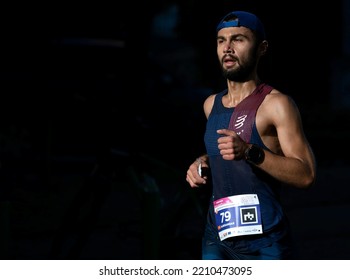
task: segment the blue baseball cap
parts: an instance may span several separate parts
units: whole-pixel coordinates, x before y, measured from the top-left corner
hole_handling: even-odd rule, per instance
[[[217,26],[216,31],[218,32],[220,29],[230,27],[238,27],[242,26],[251,29],[251,30],[256,32],[256,33],[262,40],[266,39],[265,30],[263,25],[259,18],[255,15],[251,13],[243,11],[234,11],[232,12],[231,12],[225,16],[223,18]]]

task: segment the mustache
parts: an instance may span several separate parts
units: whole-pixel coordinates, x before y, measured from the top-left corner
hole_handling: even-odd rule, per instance
[[[222,63],[226,61],[231,60],[237,62],[239,61],[238,57],[235,56],[231,54],[225,54],[222,58]]]

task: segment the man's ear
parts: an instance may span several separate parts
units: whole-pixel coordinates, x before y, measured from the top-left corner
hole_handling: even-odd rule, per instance
[[[259,52],[261,56],[265,55],[267,51],[268,47],[268,42],[267,40],[263,40],[260,44],[259,48]]]

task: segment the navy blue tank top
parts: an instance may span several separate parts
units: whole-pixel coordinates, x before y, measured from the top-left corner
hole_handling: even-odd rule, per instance
[[[228,128],[231,116],[233,112],[234,108],[223,107],[222,98],[227,92],[226,90],[216,95],[212,110],[208,118],[204,139],[210,165],[211,173],[212,187],[213,187],[208,216],[208,221],[212,226],[213,231],[216,231],[213,202],[218,199],[229,196],[244,194],[257,194],[260,204],[261,214],[264,236],[270,232],[274,236],[278,238],[278,232],[276,235],[276,230],[280,231],[281,236],[284,230],[281,231],[281,222],[286,220],[279,199],[280,183],[270,176],[256,167],[248,163],[244,160],[224,160],[220,154],[217,141],[220,136],[215,132],[219,129]],[[252,129],[251,137],[249,142],[256,144],[266,149],[258,132],[254,121]]]

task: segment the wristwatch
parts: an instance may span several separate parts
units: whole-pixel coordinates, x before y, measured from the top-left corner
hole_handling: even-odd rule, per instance
[[[245,159],[249,162],[253,163],[253,164],[257,165],[261,164],[264,160],[265,154],[264,155],[264,150],[260,147],[254,144],[253,144],[248,148],[246,149],[245,154]]]

